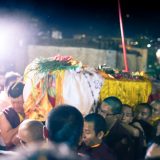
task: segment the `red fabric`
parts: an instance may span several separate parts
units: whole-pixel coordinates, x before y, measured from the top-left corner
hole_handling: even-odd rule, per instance
[[[156,94],[151,94],[148,99],[148,103],[151,103],[152,101],[160,99],[160,93],[154,93]]]
[[[55,105],[55,97],[50,97],[52,96],[48,95],[48,98],[53,108]]]

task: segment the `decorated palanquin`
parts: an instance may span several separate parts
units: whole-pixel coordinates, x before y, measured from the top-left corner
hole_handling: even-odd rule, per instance
[[[149,96],[151,92],[151,85],[150,81],[146,78],[142,79],[131,80],[124,78],[118,79],[115,77],[102,71],[82,65],[82,63],[74,59],[70,56],[62,56],[58,55],[50,58],[40,58],[36,59],[26,67],[24,74],[24,80],[25,84],[24,93],[24,105],[25,113],[27,118],[35,119],[41,121],[45,121],[49,111],[56,106],[63,104],[69,104],[75,106],[84,116],[94,110],[94,108],[98,102],[109,96],[116,96],[120,98],[123,103],[127,104],[134,105],[140,102],[147,102]]]
[[[69,104],[74,106],[78,108],[81,112],[84,115],[88,114],[91,110],[94,105],[98,102],[100,90],[103,83],[104,79],[95,69],[83,66],[81,62],[74,60],[69,56],[62,56],[58,55],[51,58],[42,58],[36,59],[30,64],[29,64],[25,70],[24,77],[25,86],[24,91],[24,101],[25,101],[24,105],[25,113],[28,118],[36,119],[41,121],[45,120],[48,113],[52,108],[60,104]]]

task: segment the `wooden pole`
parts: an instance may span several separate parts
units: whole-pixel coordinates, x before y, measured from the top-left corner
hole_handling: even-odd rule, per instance
[[[122,20],[121,9],[120,0],[118,0],[118,7],[119,19],[120,27],[121,35],[122,43],[123,55],[125,70],[125,72],[128,72],[128,68],[127,55],[125,42],[124,33],[123,24]]]

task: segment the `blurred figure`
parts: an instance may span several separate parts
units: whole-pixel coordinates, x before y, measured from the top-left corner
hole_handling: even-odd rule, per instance
[[[126,104],[123,104],[122,111],[122,117],[121,121],[126,124],[130,124],[133,120],[134,113],[133,112],[133,107],[130,106]]]
[[[160,99],[160,88],[158,83],[152,82],[152,92],[148,99],[148,103],[151,103],[152,101]]]
[[[76,150],[80,141],[81,135],[82,137],[83,127],[83,117],[79,110],[72,106],[68,105],[61,105],[51,110],[46,121],[46,126],[44,129],[44,136],[52,142],[59,143],[65,143],[70,147],[75,150]]]
[[[21,145],[27,145],[31,143],[42,141],[44,140],[43,133],[43,123],[40,122],[35,120],[27,119],[29,120],[24,120],[20,125],[18,131],[18,137],[20,141]]]
[[[96,160],[114,160],[116,159],[113,153],[105,143],[103,143],[103,139],[106,132],[106,124],[105,120],[102,116],[98,114],[92,113],[93,114],[88,114],[84,119],[83,139],[83,141],[78,150],[81,154],[82,153],[89,155],[90,158]]]
[[[16,149],[16,153],[8,156],[1,157],[1,159],[6,160],[88,160],[86,159],[82,159],[77,156],[74,152],[72,152],[66,144],[60,144],[42,143],[35,143],[37,144],[33,144],[28,147],[24,149],[20,148],[17,151]]]
[[[146,155],[146,160],[159,160],[160,158],[160,118],[158,119],[155,121],[154,120],[153,126],[155,127],[156,131],[156,135],[153,141],[153,142],[148,149]]]
[[[135,112],[135,116],[137,120],[142,120],[148,122],[149,122],[152,114],[152,106],[147,103],[138,103],[140,104],[136,105]]]
[[[153,111],[152,116],[153,119],[159,117],[160,117],[160,99],[152,101],[151,105],[152,107],[152,113]]]
[[[140,132],[143,132],[143,130],[139,122],[133,122],[134,114],[133,109],[134,108],[126,104],[123,104],[122,111],[122,115],[121,122],[123,123],[121,123],[123,127],[127,129],[130,134],[134,137],[138,137],[140,136]]]
[[[4,89],[5,90],[1,91],[0,96],[0,112],[4,109],[10,105],[11,105],[10,99],[9,98],[7,94],[7,90],[10,85],[18,80],[22,79],[21,78],[21,75],[19,73],[15,72],[8,72],[5,74],[4,81]]]
[[[134,114],[133,109],[134,108],[126,104],[123,104],[122,113],[122,120],[121,118],[122,123],[121,123],[124,128],[128,130],[128,131],[131,135],[134,141],[134,145],[135,159],[138,160],[142,160],[144,158],[146,151],[146,139],[144,131],[142,127],[139,122],[135,121],[133,123]]]
[[[4,110],[4,111],[0,113],[0,125],[1,135],[8,150],[9,149],[11,148],[19,142],[17,139],[18,128],[20,123],[24,120],[25,114],[24,116],[23,101],[23,92],[24,84],[21,82],[16,82],[12,84],[11,85],[8,90],[8,95],[10,99],[11,103],[11,106],[10,106]]]
[[[160,145],[159,145],[155,143],[153,143],[149,148],[147,151],[146,155],[145,160],[160,160]]]
[[[153,127],[155,128],[156,134],[156,138],[157,136],[160,137],[160,116],[158,119],[153,122]]]
[[[151,105],[150,105],[147,103],[141,103],[137,105],[135,109],[135,117],[134,122],[136,122],[140,123],[140,124],[143,129],[144,133],[146,137],[146,142],[148,146],[153,140],[155,135],[155,131],[153,126],[149,123],[151,118],[152,113],[152,109]]]

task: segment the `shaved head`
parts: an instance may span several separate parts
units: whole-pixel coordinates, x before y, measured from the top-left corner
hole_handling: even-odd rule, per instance
[[[21,140],[26,143],[41,141],[43,141],[44,137],[43,139],[43,124],[40,122],[35,120],[27,119],[29,120],[25,120],[20,124],[19,128],[18,135],[20,139]]]

